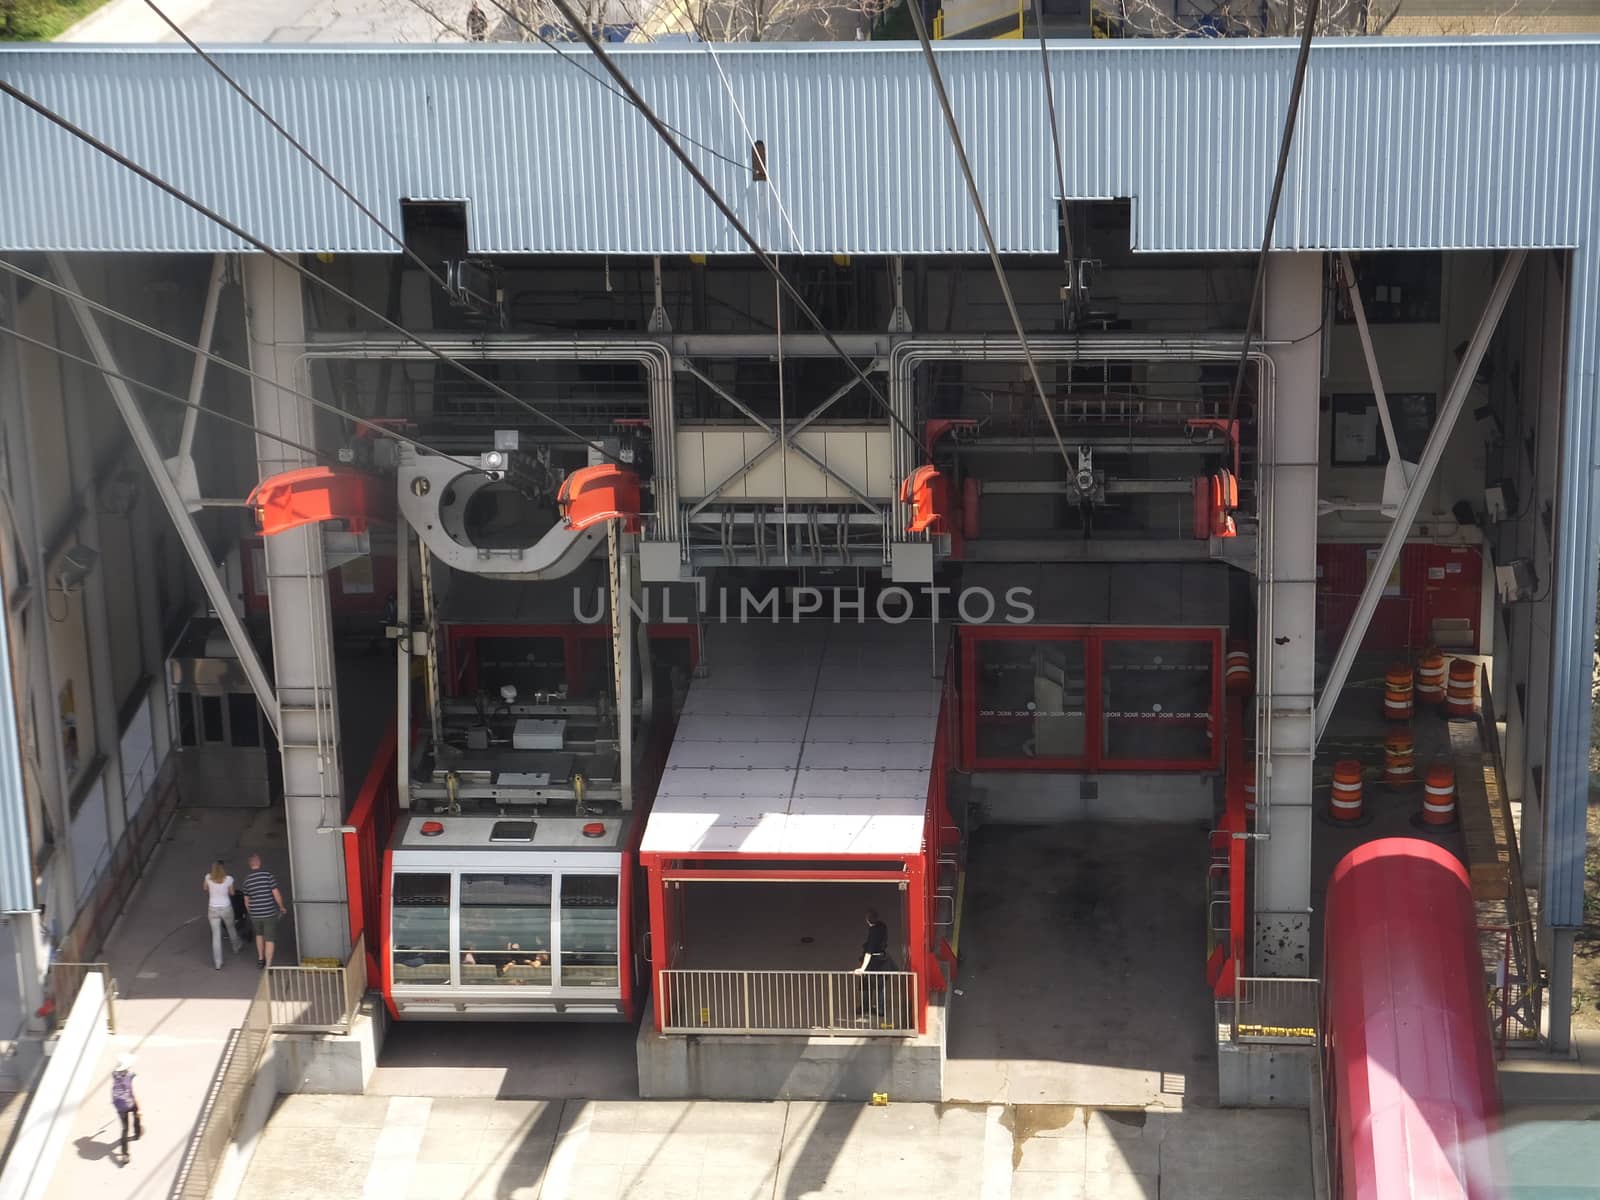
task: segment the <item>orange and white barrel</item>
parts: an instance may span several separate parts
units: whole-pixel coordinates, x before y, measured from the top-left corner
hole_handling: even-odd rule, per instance
[[[1447,698],[1447,713],[1453,717],[1471,717],[1477,713],[1477,677],[1478,669],[1475,663],[1466,659],[1453,659],[1449,668]]]
[[[1390,720],[1410,720],[1414,710],[1413,675],[1410,666],[1396,665],[1391,667],[1386,674],[1383,707],[1383,716]]]
[[[1341,760],[1335,763],[1330,798],[1330,815],[1335,821],[1348,822],[1359,820],[1362,815],[1362,785],[1363,769],[1358,760]]]
[[[1416,688],[1416,700],[1418,704],[1433,707],[1444,703],[1446,696],[1446,660],[1438,650],[1427,650],[1420,658],[1417,665]]]
[[[1253,762],[1244,764],[1242,776],[1245,815],[1248,822],[1253,824],[1257,809],[1256,770]]]
[[[1242,642],[1231,642],[1225,658],[1225,684],[1228,694],[1247,695],[1252,691],[1253,682],[1249,651]]]
[[[1456,790],[1454,769],[1450,765],[1437,763],[1428,768],[1425,779],[1422,818],[1424,825],[1450,825],[1456,821]]]
[[[1384,783],[1395,786],[1414,782],[1414,739],[1410,732],[1396,732],[1386,737],[1384,747],[1385,754]]]

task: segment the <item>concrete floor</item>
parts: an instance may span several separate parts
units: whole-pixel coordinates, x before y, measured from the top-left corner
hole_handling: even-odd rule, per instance
[[[1204,978],[1203,886],[1208,853],[1205,827],[1084,822],[1049,826],[991,826],[978,829],[971,839],[958,950],[960,966],[951,1008],[945,1094],[952,1101],[1172,1108],[1216,1102],[1216,1068],[1211,1000]]]
[[[433,1022],[415,1021],[391,1024],[368,1089],[368,1095],[515,1100],[562,1100],[566,1099],[629,1100],[639,1097],[635,1044],[637,1026],[628,1023],[564,1024]]]
[[[1308,1131],[1304,1113],[1275,1111],[1105,1112],[1062,1106],[892,1105],[670,1102],[496,1102],[415,1098],[296,1096],[282,1100],[257,1148],[238,1200],[579,1200],[795,1200],[814,1196],[933,1200],[1029,1200],[1045,1196],[1069,1200],[1310,1200]]]

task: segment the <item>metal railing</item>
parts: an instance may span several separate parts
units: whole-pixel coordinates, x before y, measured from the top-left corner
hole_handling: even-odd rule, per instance
[[[844,1036],[916,1036],[919,1016],[916,976],[910,972],[887,972],[667,969],[661,972],[660,1007],[663,1033],[782,1034]]]
[[[236,1030],[208,1092],[199,1123],[189,1143],[172,1195],[175,1200],[206,1200],[216,1180],[271,1037],[271,1005],[268,979],[261,979],[242,1025]]]
[[[1235,977],[1233,996],[1216,999],[1218,1035],[1236,1043],[1299,1044],[1318,1045],[1320,982],[1313,978],[1277,978]]]
[[[363,935],[358,935],[349,960],[341,967],[310,966],[273,967],[267,972],[270,1008],[270,1023],[273,1031],[347,1033],[366,988],[367,962]]]
[[[116,985],[107,963],[55,962],[49,968],[48,994],[53,1007],[51,1015],[59,1023],[64,1023],[69,1015],[88,974],[94,973],[103,976],[107,1024],[108,1031],[115,1033],[115,1007]]]

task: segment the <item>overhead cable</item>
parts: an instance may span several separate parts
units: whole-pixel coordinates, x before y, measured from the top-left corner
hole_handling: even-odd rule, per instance
[[[1058,199],[1058,220],[1064,239],[1069,269],[1069,316],[1075,328],[1078,317],[1080,302],[1078,266],[1068,214],[1063,148],[1060,135],[1042,13],[1042,0],[1031,0],[1037,29],[1042,71],[1044,102],[1053,145]]]
[[[1042,409],[1069,475],[1074,472],[1075,466],[1066,448],[1051,404],[1046,393],[998,251],[996,243],[933,51],[919,3],[913,0],[908,5],[935,91],[964,176],[971,203],[979,220],[1000,289],[1017,336]]]
[[[331,402],[322,400],[258,373],[249,368],[149,324],[0,257],[0,269],[72,301],[81,303],[92,310],[137,330],[281,392],[305,401],[316,408],[351,422],[373,433],[451,461],[467,470],[479,470],[474,465],[430,446],[419,440],[400,433],[386,425],[360,416]]]
[[[234,91],[324,177],[399,248],[401,252],[448,294],[451,290],[447,281],[406,245],[404,239],[394,231],[323,164],[320,160],[253,97],[209,54],[191,39],[189,35],[152,0],[144,0],[148,7]]]
[[[1290,152],[1320,4],[1320,0],[1310,0],[1293,78],[1288,106],[1282,131],[1274,181],[1270,198],[1235,377],[1230,395],[1228,420],[1230,425],[1236,420],[1256,322],[1263,298],[1266,268]]]
[[[126,374],[106,367],[91,359],[29,335],[9,326],[0,326],[0,332],[19,341],[49,352],[104,376],[116,379],[184,407],[250,431],[258,436],[273,440],[289,448],[319,459],[337,461],[337,454],[317,450],[267,430],[246,420],[187,399]]]
[[[0,79],[0,91],[9,96],[167,194],[303,278],[321,287],[359,311],[371,317],[434,357],[502,398],[510,401],[561,432],[592,448],[600,455],[620,464],[622,460],[598,444],[594,439],[585,436],[447,354],[386,316],[300,264],[184,192],[173,184],[72,122],[8,81]]]
[[[599,60],[635,107],[683,166],[740,238],[757,257],[798,310],[845,363],[882,409],[888,418],[915,446],[919,443],[917,437],[894,410],[880,390],[837,340],[794,286],[777,268],[770,255],[764,250],[723,197],[673,137],[665,124],[633,86],[575,13],[569,0],[553,0],[563,17]],[[530,27],[498,0],[489,1],[524,28]]]

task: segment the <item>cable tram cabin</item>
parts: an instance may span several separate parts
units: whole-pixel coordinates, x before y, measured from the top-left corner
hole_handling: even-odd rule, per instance
[[[403,820],[385,862],[381,969],[384,998],[396,1019],[508,1019],[633,1020],[637,1016],[642,978],[632,906],[636,813],[603,818],[571,817],[411,816]]]

